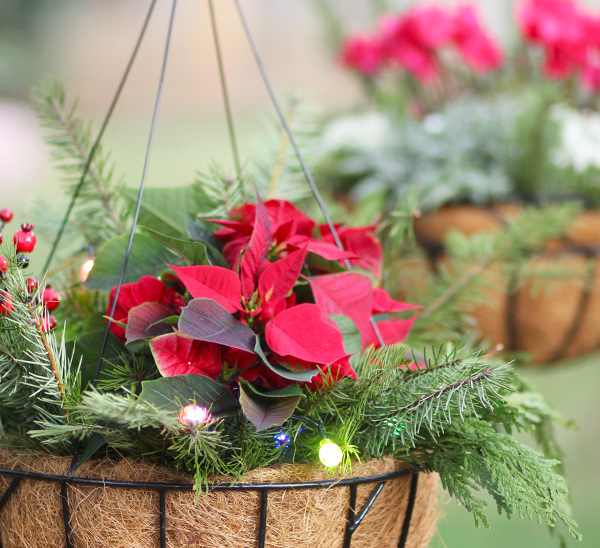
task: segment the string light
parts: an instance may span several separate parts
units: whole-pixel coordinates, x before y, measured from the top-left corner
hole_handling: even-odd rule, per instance
[[[319,457],[324,466],[330,468],[335,467],[339,465],[343,458],[343,453],[338,445],[327,438],[324,438],[320,443]]]
[[[179,419],[182,424],[186,426],[196,426],[203,423],[207,421],[209,417],[209,414],[206,408],[193,404],[189,404],[181,409],[179,415]]]
[[[80,269],[79,274],[79,278],[82,283],[86,282],[91,271],[94,265],[94,258],[88,258],[83,264]]]
[[[288,436],[285,432],[281,431],[273,437],[275,438],[276,444],[277,448],[278,448],[282,445],[286,445],[289,440]]]

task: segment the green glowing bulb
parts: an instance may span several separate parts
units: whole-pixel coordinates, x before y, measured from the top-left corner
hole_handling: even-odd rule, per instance
[[[343,453],[339,446],[333,442],[329,439],[323,439],[320,444],[319,457],[324,466],[329,467],[335,467],[339,465],[343,457]]]

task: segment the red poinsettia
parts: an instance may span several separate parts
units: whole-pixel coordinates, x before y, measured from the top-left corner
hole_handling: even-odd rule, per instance
[[[395,301],[383,289],[373,288],[372,275],[350,272],[316,275],[305,263],[310,251],[333,261],[349,260],[351,265],[372,272],[377,277],[381,275],[382,250],[373,226],[354,229],[338,227],[338,236],[345,250],[339,249],[329,229],[314,222],[288,202],[275,199],[264,204],[259,199],[257,204],[245,204],[234,212],[234,220],[214,221],[224,227],[216,235],[225,242],[231,269],[209,265],[171,267],[178,280],[192,297],[188,304],[157,278],[145,277],[136,283],[123,285],[114,317],[127,327],[113,326],[113,332],[128,342],[143,339],[148,340],[159,369],[164,376],[198,374],[229,382],[240,380],[260,386],[262,390],[276,390],[300,381],[314,388],[347,376],[356,378],[336,317],[343,316],[350,319],[359,331],[363,346],[395,343],[405,339],[415,319],[394,319],[391,315],[418,307]],[[375,332],[371,317],[385,315]],[[306,286],[298,303],[295,291],[298,286]],[[320,231],[322,239],[313,236]]]
[[[163,282],[156,278],[151,276],[144,276],[139,281],[122,285],[112,319],[120,323],[127,324],[130,311],[134,308],[145,303],[158,303],[166,308],[167,315],[177,314],[186,303],[173,289],[166,286]],[[116,323],[112,323],[110,331],[121,340],[126,341],[126,336],[125,329]],[[117,289],[115,286],[110,293],[109,303],[107,314],[111,312]]]
[[[344,249],[354,254],[354,258],[349,259],[349,262],[352,267],[361,268],[371,272],[378,281],[381,277],[383,264],[383,251],[381,243],[376,234],[376,226],[373,225],[365,227],[344,227],[340,225],[335,227],[339,238]],[[335,244],[335,240],[328,225],[320,225],[319,230],[324,241]]]
[[[266,219],[262,219],[261,223],[264,229],[267,220],[270,234],[264,240],[268,247],[265,258],[271,259],[282,256],[292,251],[303,248],[328,260],[339,260],[357,258],[351,252],[345,251],[333,244],[313,237],[313,233],[317,225],[315,221],[308,217],[289,202],[282,200],[269,200],[263,204],[266,212]],[[220,240],[226,243],[223,254],[231,267],[236,271],[243,255],[242,251],[246,249],[254,232],[257,217],[255,204],[246,204],[232,211],[233,220],[211,220],[215,223],[225,227],[213,234]]]
[[[329,229],[316,223],[287,202],[275,199],[264,204],[259,199],[256,204],[246,204],[234,211],[234,219],[214,221],[224,227],[215,234],[225,243],[225,253],[231,268],[209,265],[171,266],[178,283],[192,297],[187,303],[175,292],[158,279],[148,276],[135,283],[123,285],[113,318],[127,326],[113,325],[110,330],[129,343],[146,339],[162,376],[201,375],[230,386],[239,396],[239,404],[246,417],[259,428],[281,423],[292,413],[302,395],[298,383],[313,391],[346,377],[357,378],[350,362],[351,353],[369,345],[392,344],[405,339],[415,318],[397,319],[392,316],[418,307],[393,300],[384,290],[373,287],[373,276],[381,276],[382,250],[373,226],[354,229],[337,227],[342,249]],[[350,271],[328,273],[321,261],[317,270],[311,268],[308,259],[310,251],[330,261],[342,261],[368,272]],[[271,398],[278,398],[277,406],[270,405]],[[376,328],[372,319],[375,314],[379,320]],[[116,295],[113,289],[110,301],[111,307]]]

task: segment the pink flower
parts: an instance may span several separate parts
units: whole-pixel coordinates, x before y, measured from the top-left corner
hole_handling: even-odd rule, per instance
[[[414,20],[409,13],[406,17],[389,15],[382,18],[380,22],[380,31],[382,39],[382,49],[386,60],[394,62],[412,74],[421,82],[430,82],[438,75],[438,69],[437,53],[430,44],[442,42],[443,31],[424,40],[423,33],[421,15]]]
[[[485,31],[480,22],[474,6],[465,4],[458,7],[455,17],[455,31],[453,40],[465,61],[470,68],[477,72],[487,72],[499,68],[503,61],[503,53],[498,43]]]
[[[354,70],[366,76],[374,76],[380,69],[383,62],[383,58],[380,41],[375,37],[365,36],[352,36],[345,39],[341,52],[341,61],[344,66]]]
[[[450,41],[455,31],[455,23],[448,11],[437,6],[429,5],[419,5],[412,8],[406,16],[404,29],[409,39],[414,43],[421,47],[433,50],[445,45]]]
[[[546,54],[543,70],[548,77],[556,79],[566,78],[586,64],[589,42],[585,15],[580,7],[572,0],[525,0],[517,7],[516,18],[525,39],[532,43],[541,45],[544,49]]]
[[[580,79],[584,88],[591,92],[599,91],[600,87],[600,17],[586,14],[584,20],[588,44],[588,51],[585,64],[581,72]]]

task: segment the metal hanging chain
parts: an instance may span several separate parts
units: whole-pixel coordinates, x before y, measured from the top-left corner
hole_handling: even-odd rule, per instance
[[[241,176],[242,172],[234,125],[227,85],[226,83],[225,72],[222,57],[218,32],[213,2],[213,0],[208,0],[210,15],[216,54],[218,63],[221,87],[226,115],[229,135],[236,174],[238,181],[241,181]]]
[[[177,0],[173,0],[166,41],[158,89],[152,120],[150,132],[139,191],[133,221],[118,283],[112,306],[108,315],[108,319],[101,348],[92,383],[95,386],[99,373],[107,343],[111,325],[126,271],[141,207],[145,186],[150,155],[154,137],[160,102],[161,99],[170,45]]]
[[[150,19],[156,4],[156,0],[152,0],[141,30],[133,51],[109,108],[98,134],[91,149],[83,170],[57,234],[54,240],[49,254],[47,258],[42,272],[46,272],[49,268],[65,230],[76,201],[81,191],[107,126],[108,125],[137,55],[148,26]]]
[[[234,0],[241,21],[247,38],[264,83],[282,126],[288,137],[299,163],[303,173],[310,187],[314,197],[325,219],[331,233],[338,248],[345,250],[334,223],[330,216],[325,203],[307,166],[302,154],[298,146],[294,135],[287,122],[286,118],[275,94],[269,78],[267,74],[240,4],[239,0]],[[371,316],[370,323],[382,348],[386,346],[375,320]],[[345,264],[348,269],[351,266],[349,260],[345,258]]]

